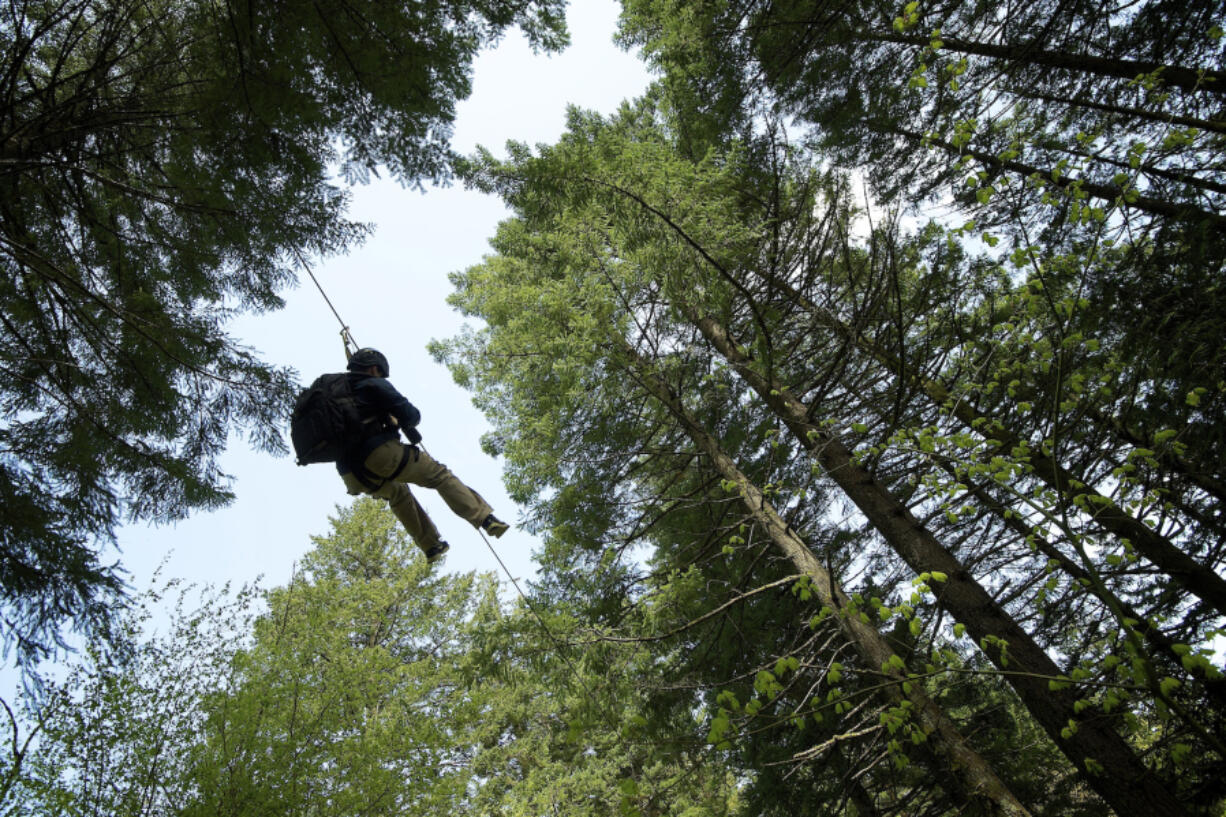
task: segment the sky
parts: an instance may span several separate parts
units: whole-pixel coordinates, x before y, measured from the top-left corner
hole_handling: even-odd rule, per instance
[[[445,368],[426,352],[428,341],[456,336],[466,321],[445,302],[452,289],[447,274],[473,266],[491,251],[487,242],[508,212],[499,199],[457,186],[412,192],[387,179],[353,189],[349,217],[374,225],[374,235],[346,255],[315,261],[313,271],[360,345],[376,347],[390,359],[391,381],[421,412],[425,448],[491,503],[498,515],[514,526],[521,514],[503,491],[500,462],[480,451],[480,437],[489,425]],[[119,532],[122,559],[134,591],[148,589],[160,564],[164,575],[204,584],[254,582],[266,587],[285,584],[315,535],[327,534],[337,506],[350,502],[340,478],[329,463],[298,468],[291,457],[278,458],[249,449],[244,441],[234,440],[222,461],[237,498],[228,507],[163,527],[126,527]],[[651,79],[641,61],[612,44],[619,7],[613,0],[575,0],[567,14],[572,43],[561,55],[535,55],[516,31],[476,59],[472,95],[459,105],[452,147],[464,154],[481,145],[501,155],[508,140],[549,144],[561,137],[567,104],[611,114],[623,100],[640,95]],[[274,364],[294,367],[303,383],[324,372],[342,370],[345,363],[339,323],[305,274],[297,289],[286,293],[286,307],[276,312],[239,318],[231,332]],[[441,568],[449,572],[499,571],[498,563],[471,525],[455,517],[434,491],[416,488],[414,492],[452,548]],[[516,579],[531,579],[536,540],[514,528],[493,544]]]

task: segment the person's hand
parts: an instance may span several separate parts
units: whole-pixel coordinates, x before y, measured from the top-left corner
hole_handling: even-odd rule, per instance
[[[421,433],[414,427],[403,429],[403,430],[411,445],[415,445],[421,443],[422,439],[423,439]]]

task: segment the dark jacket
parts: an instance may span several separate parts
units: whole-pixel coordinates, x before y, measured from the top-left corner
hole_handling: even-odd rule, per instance
[[[380,430],[365,439],[351,452],[336,465],[341,474],[355,471],[375,448],[389,441],[398,439],[400,429],[407,431],[416,427],[421,419],[420,412],[385,378],[358,372],[348,372],[347,376],[356,401],[358,410],[364,418],[394,418],[399,427],[386,423],[379,426]]]

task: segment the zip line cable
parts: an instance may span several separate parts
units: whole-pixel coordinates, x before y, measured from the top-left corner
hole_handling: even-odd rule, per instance
[[[595,696],[582,680],[576,667],[568,654],[567,643],[559,639],[548,626],[532,602],[523,590],[487,537],[478,529],[478,533],[543,631],[555,646],[570,670],[571,678],[579,682],[588,698],[595,704]],[[349,329],[309,265],[296,249],[294,253],[299,263],[306,271],[322,297],[342,328],[340,333],[344,344],[347,360],[358,347]],[[426,450],[424,446],[420,446],[422,450]]]
[[[617,732],[617,723],[613,720],[610,712],[600,706],[595,694],[583,679],[569,654],[572,644],[557,637],[548,626],[531,600],[524,592],[520,586],[517,579],[513,576],[492,544],[479,528],[478,533],[514,587],[542,630],[549,638],[569,670],[567,677],[569,685],[577,684],[590,703],[612,729]]]
[[[514,588],[525,605],[529,610],[542,630],[557,649],[570,670],[573,678],[579,679],[578,671],[567,653],[568,643],[558,638],[546,623],[534,604],[524,591],[495,548],[479,527],[477,533],[485,544]],[[583,690],[594,703],[595,699],[590,689],[580,680]],[[424,445],[418,444],[422,451],[428,453]]]
[[[562,640],[554,634],[530,599],[485,534],[478,527],[477,532],[524,603],[542,630],[554,645],[569,669],[568,682],[572,684],[577,683],[590,702],[601,715],[614,732],[619,731],[610,711],[601,707],[592,690],[582,678],[569,653],[573,644]],[[360,347],[308,263],[295,248],[294,253],[299,263],[306,271],[327,305],[341,326],[340,334],[343,341],[347,360]],[[424,452],[426,447],[420,446]]]
[[[299,263],[306,271],[342,328],[340,333],[345,347],[346,356],[347,360],[359,346],[353,337],[348,326],[342,318],[313,272],[311,267],[296,249],[294,253]]]
[[[560,649],[566,645],[554,635],[508,568],[492,544],[478,528],[479,534],[505,574],[550,640]],[[341,334],[346,346],[347,358],[350,354],[349,345],[357,346],[348,327],[303,256],[295,249],[295,254],[300,264],[306,271],[342,328]],[[563,656],[571,670],[577,674],[577,670],[563,651]],[[418,445],[425,452],[424,445]]]
[[[517,580],[511,573],[492,544],[482,531],[478,529],[478,533],[518,593],[521,599],[528,608],[542,629],[559,651],[574,675],[578,675],[577,668],[571,663],[570,658],[566,654],[567,643],[559,639],[549,628],[528,596],[524,593]],[[591,694],[585,687],[585,691]]]

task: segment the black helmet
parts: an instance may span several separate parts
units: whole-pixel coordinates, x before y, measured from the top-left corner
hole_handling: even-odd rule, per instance
[[[389,365],[386,357],[378,351],[372,348],[361,348],[350,356],[347,368],[351,371],[364,371],[372,366],[378,367],[383,377],[388,377],[390,373]]]

